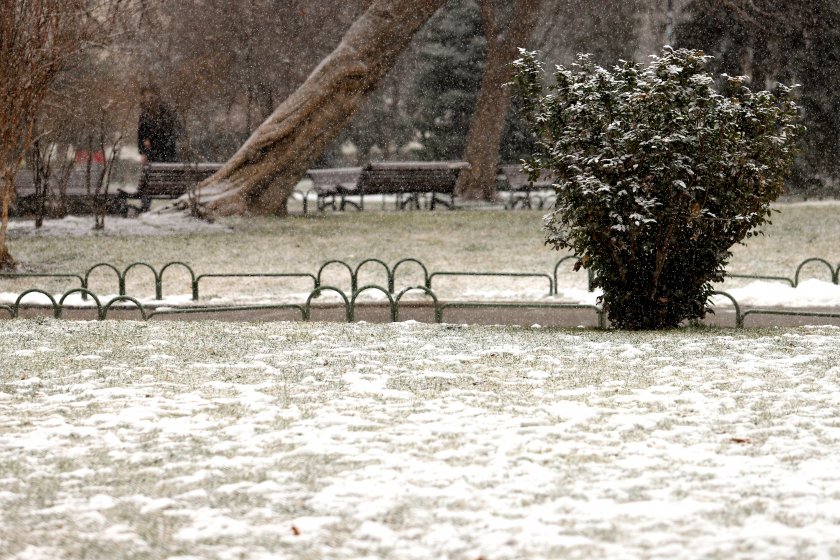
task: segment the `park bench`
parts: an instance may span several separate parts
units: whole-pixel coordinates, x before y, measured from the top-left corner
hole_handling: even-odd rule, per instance
[[[549,197],[540,196],[539,192],[554,188],[551,178],[542,177],[538,180],[533,182],[529,179],[528,174],[523,171],[520,164],[507,164],[499,166],[499,174],[505,176],[499,190],[509,191],[510,195],[506,204],[506,208],[513,209],[519,205],[523,208],[531,209],[535,201],[538,208],[542,208]]]
[[[454,205],[454,192],[459,173],[463,170],[470,168],[467,162],[443,161],[433,162],[384,162],[370,163],[362,169],[354,193],[345,193],[345,197],[351,194],[359,196],[358,209],[364,209],[364,196],[369,195],[396,195],[396,209],[404,209],[410,205],[417,209],[421,208],[420,195],[430,195],[427,208],[433,211],[438,203],[451,209]]]
[[[84,166],[77,166],[71,170],[66,179],[63,196],[63,201],[56,175],[51,177],[47,186],[46,215],[66,214],[73,215],[92,214],[94,210],[92,187],[88,187],[87,172]],[[35,215],[38,210],[33,173],[31,169],[20,169],[15,180],[15,200],[10,210],[12,215],[17,216]],[[124,215],[127,211],[125,195],[116,189],[109,189],[106,201],[106,213]],[[102,169],[102,165],[94,164],[91,167],[91,182],[95,181]]]
[[[197,184],[209,177],[221,168],[223,164],[219,163],[173,163],[154,162],[143,165],[136,191],[122,191],[127,198],[140,199],[142,205],[136,210],[143,212],[149,209],[152,199],[168,199],[177,198],[185,194]]]
[[[313,182],[312,190],[316,193],[318,210],[323,211],[328,207],[334,210],[345,210],[349,205],[361,211],[364,206],[364,195],[397,195],[396,207],[403,210],[410,204],[417,209],[421,208],[420,195],[425,194],[431,195],[428,206],[432,211],[438,203],[450,208],[453,206],[455,185],[460,171],[469,168],[469,164],[465,162],[438,161],[434,162],[391,162],[371,163],[363,168],[359,167],[312,169],[306,173],[306,177]],[[141,199],[140,212],[147,211],[153,198],[176,198],[188,192],[190,188],[204,180],[221,168],[222,163],[150,163],[143,166],[137,189],[133,191],[122,191],[124,198]],[[303,194],[304,213],[306,213],[306,195]],[[349,198],[358,196],[358,202]]]
[[[123,191],[127,198],[140,199],[142,206],[134,208],[141,212],[148,211],[152,199],[167,199],[178,198],[222,168],[223,163],[202,162],[198,163],[176,163],[153,162],[143,166],[136,191]],[[327,206],[337,207],[336,196],[340,196],[341,191],[344,187],[351,189],[355,187],[355,181],[361,169],[357,168],[338,168],[340,169],[310,170],[306,175],[313,181],[314,189],[318,197],[318,209],[322,210]],[[306,213],[306,196],[302,193],[294,193],[303,197],[304,213]]]
[[[360,175],[362,171],[362,167],[346,167],[342,168],[312,169],[307,172],[306,177],[313,182],[312,190],[316,195],[317,211],[324,211],[328,206],[333,210],[345,210],[346,205],[350,204],[358,208],[356,204],[346,199],[347,195],[354,193]]]

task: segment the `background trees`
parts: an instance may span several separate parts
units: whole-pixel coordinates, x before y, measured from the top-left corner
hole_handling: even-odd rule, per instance
[[[371,0],[325,0],[314,3],[303,0],[187,0],[175,3],[158,0],[112,0],[130,8],[111,24],[109,47],[85,58],[73,73],[60,73],[40,112],[39,122],[68,145],[78,145],[79,130],[101,124],[128,139],[124,152],[131,152],[137,115],[136,92],[141,83],[157,82],[184,120],[183,158],[225,162],[282,101],[298,88],[371,4]],[[482,119],[476,111],[483,78],[491,66],[492,47],[521,18],[515,14],[516,3],[499,0],[449,0],[411,39],[395,63],[360,105],[354,115],[336,135],[313,165],[357,165],[373,159],[475,159],[467,153],[469,124]],[[673,0],[678,44],[703,49],[714,55],[714,70],[753,76],[753,87],[772,86],[775,79],[803,84],[799,94],[808,129],[797,165],[796,184],[836,184],[839,172],[836,155],[840,142],[836,75],[831,72],[839,50],[836,2],[830,0],[779,2],[771,0]],[[666,41],[667,0],[607,0],[597,3],[580,0],[541,0],[526,46],[541,50],[548,64],[569,63],[577,52],[592,52],[596,62],[609,66],[621,58],[643,61]],[[527,151],[532,140],[513,111],[507,115],[498,148],[486,150],[505,162],[518,161]],[[482,175],[461,186],[463,192],[489,199],[494,189],[492,157],[472,166]],[[491,125],[476,122],[474,137],[484,138]],[[25,0],[2,0],[10,5]]]
[[[491,200],[495,198],[498,157],[505,119],[510,107],[510,93],[505,84],[511,80],[510,66],[519,48],[528,42],[532,34],[541,5],[543,0],[517,0],[504,12],[497,10],[493,0],[480,0],[482,26],[487,43],[484,72],[471,121],[463,157],[472,166],[459,175],[457,191],[463,198]]]
[[[480,5],[477,1],[450,1],[429,22],[417,38],[417,65],[409,93],[409,103],[411,108],[412,126],[422,147],[417,153],[420,158],[430,160],[460,159],[464,151],[466,135],[473,112],[485,65],[487,41],[482,30]]]
[[[104,43],[116,28],[114,20],[121,3],[104,0],[0,0],[0,195],[2,199],[2,214],[0,218],[0,268],[13,267],[14,261],[7,247],[6,236],[10,205],[14,196],[14,181],[25,155],[39,131],[36,124],[47,99],[63,70],[79,63],[78,55],[98,41]]]
[[[150,0],[144,15],[137,23],[138,33],[130,38],[124,46],[137,83],[156,82],[181,114],[197,157],[210,161],[226,161],[244,141],[307,77],[322,59],[334,49],[344,33],[366,8],[371,0],[354,0],[309,2],[304,0],[187,0],[175,3]]]
[[[124,0],[138,9],[123,18],[118,40],[101,56],[90,59],[82,75],[97,76],[97,80],[68,79],[64,90],[70,111],[56,111],[54,122],[62,121],[71,132],[80,130],[79,122],[104,122],[133,140],[133,123],[136,119],[135,93],[142,84],[154,82],[160,85],[165,97],[176,106],[184,122],[183,158],[225,162],[281,102],[296,89],[371,4],[371,0],[326,0],[314,4],[300,0],[249,0],[233,3],[220,0],[190,0],[173,4],[159,0]],[[549,46],[550,57],[560,60],[596,43],[606,59],[631,51],[622,41],[636,30],[632,10],[621,8],[629,3],[613,2],[609,9],[596,10],[577,0],[545,0],[542,12],[537,1],[521,2],[532,19],[519,27],[519,37],[506,34],[524,19],[521,6],[498,0],[451,0],[410,41],[397,62],[317,161],[327,165],[361,164],[370,159],[460,159],[466,157],[467,134],[479,100],[482,78],[491,70],[484,89],[485,102],[504,123],[506,94],[499,89],[506,57],[493,56],[508,36],[508,49],[536,31],[537,46]],[[508,162],[525,154],[529,139],[517,117],[507,117],[500,146],[484,150],[493,162],[500,151]],[[484,177],[463,188],[477,195],[491,197],[495,183],[495,163],[474,164]],[[473,137],[483,141],[490,124],[485,116],[476,126]],[[569,34],[567,28],[588,26],[588,33]],[[105,105],[108,109],[105,120],[92,114]]]
[[[793,188],[805,188],[815,185],[837,192],[837,182],[840,177],[840,88],[840,74],[836,70],[840,64],[840,3],[833,0],[793,0],[782,2],[771,0],[690,0],[686,6],[685,19],[675,28],[678,45],[702,49],[715,57],[711,63],[715,71],[736,75],[744,74],[751,77],[750,87],[754,90],[773,89],[777,81],[800,84],[797,93],[807,130],[802,139],[802,152],[797,161]]]
[[[286,215],[287,200],[300,178],[321,156],[328,144],[336,138],[394,64],[417,31],[442,4],[444,0],[422,0],[409,4],[396,0],[375,0],[353,24],[333,51],[319,63],[303,84],[282,102],[225,164],[220,170],[199,185],[200,205],[210,215],[223,215],[251,213]]]

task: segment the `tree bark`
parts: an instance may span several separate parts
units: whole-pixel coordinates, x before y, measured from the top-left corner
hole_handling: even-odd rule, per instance
[[[198,196],[202,214],[209,216],[241,215],[247,213],[286,215],[287,201],[297,183],[348,123],[371,92],[394,64],[398,56],[422,26],[446,0],[374,0],[370,7],[350,28],[336,49],[320,63],[300,88],[288,98],[259,126],[245,143],[219,171],[198,186]],[[174,205],[179,208],[187,208],[187,202],[182,197]]]
[[[0,196],[2,199],[0,202],[0,271],[5,270],[13,270],[16,263],[8,248],[6,240],[10,205],[13,197],[14,189],[14,174],[5,170],[0,179]]]
[[[503,35],[498,32],[498,24],[492,0],[481,0],[482,24],[487,41],[487,55],[485,69],[474,113],[471,120],[463,159],[471,164],[471,168],[460,174],[456,190],[462,198],[470,200],[494,200],[496,195],[496,176],[499,150],[505,122],[511,103],[510,91],[502,85],[510,80],[511,72],[509,65],[516,57],[518,48],[525,46],[535,26],[542,0],[516,0],[513,16],[507,32]]]

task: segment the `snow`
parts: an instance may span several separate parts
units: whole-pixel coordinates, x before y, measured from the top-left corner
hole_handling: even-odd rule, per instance
[[[0,350],[6,358],[0,376],[0,536],[7,558],[114,557],[159,558],[669,558],[725,557],[766,559],[840,556],[840,454],[838,327],[808,327],[771,331],[692,331],[633,333],[418,324],[269,323],[265,324],[11,321],[0,323]]]
[[[840,306],[840,286],[826,281],[814,279],[808,279],[800,282],[796,288],[779,282],[761,281],[754,281],[743,287],[728,289],[722,286],[720,291],[725,291],[734,297],[739,304],[760,307],[825,307]],[[718,296],[713,299],[715,305],[726,305],[728,298]]]
[[[827,281],[814,279],[801,280],[796,288],[784,283],[760,280],[752,281],[742,286],[730,288],[726,284],[716,285],[716,289],[730,294],[741,306],[760,307],[840,307],[840,286]],[[558,288],[558,295],[562,300],[593,305],[602,292],[598,290],[591,292],[584,290]],[[731,300],[723,296],[714,296],[711,300],[714,306],[723,307],[732,306]]]
[[[114,557],[161,558],[687,558],[839,557],[840,492],[838,328],[814,327],[763,333],[674,333],[658,335],[531,329],[458,328],[410,323],[387,325],[189,325],[46,322],[2,322],[0,384],[0,541],[4,558]],[[12,236],[163,235],[227,230],[221,225],[150,213],[134,220],[109,219],[106,232],[93,232],[90,217],[48,221],[40,231],[12,224]],[[840,302],[840,286],[808,278],[796,288],[768,280],[720,285],[744,307],[836,307]],[[555,298],[538,282],[510,287],[501,281],[478,289],[466,283],[445,284],[445,299],[553,301],[594,304],[599,293],[561,285]],[[304,302],[308,292],[207,298],[201,304]],[[140,297],[142,303],[177,307],[192,304],[189,294],[168,294],[163,301]],[[50,304],[45,294],[30,294],[24,301]],[[361,298],[384,302],[384,294],[369,290]],[[13,304],[18,293],[3,293],[0,303]],[[91,306],[76,293],[67,303]],[[716,297],[716,306],[731,306],[729,299]],[[321,301],[339,301],[327,292]]]
[[[41,228],[35,229],[32,220],[13,219],[9,221],[8,230],[10,237],[60,237],[105,236],[143,236],[170,235],[178,233],[209,233],[223,231],[230,231],[228,227],[218,223],[211,223],[202,220],[186,218],[180,213],[159,213],[152,212],[142,214],[135,218],[127,219],[119,217],[106,217],[106,228],[102,230],[93,230],[93,218],[89,216],[70,216],[60,219],[45,219]]]

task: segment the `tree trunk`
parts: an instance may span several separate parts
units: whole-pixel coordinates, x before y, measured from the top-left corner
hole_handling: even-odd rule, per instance
[[[758,33],[753,45],[753,54],[751,64],[751,83],[753,91],[765,90],[767,86],[767,79],[768,73],[767,68],[768,60],[770,56],[768,45],[771,39],[769,37],[765,37],[763,33]]]
[[[10,172],[6,171],[0,179],[0,270],[12,270],[15,266],[15,261],[10,252],[7,245],[7,232],[9,209],[13,195],[14,175]]]
[[[481,0],[482,22],[488,46],[486,64],[479,94],[467,137],[464,159],[471,164],[471,169],[460,174],[456,190],[462,198],[473,200],[494,200],[496,193],[496,175],[500,145],[506,119],[511,103],[510,91],[502,85],[510,80],[511,72],[509,65],[516,57],[518,48],[525,46],[535,26],[542,0],[517,0],[507,33],[502,36],[497,31],[497,24],[491,0]]]
[[[445,1],[443,0],[375,0],[366,12],[350,28],[336,49],[318,65],[306,81],[259,126],[245,143],[219,171],[197,187],[202,214],[210,216],[239,215],[247,213],[286,215],[287,201],[298,181],[349,122],[371,92],[394,64],[398,56],[419,29]],[[183,197],[174,204],[180,208],[186,208],[187,204]]]

